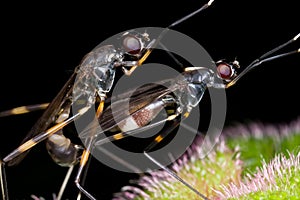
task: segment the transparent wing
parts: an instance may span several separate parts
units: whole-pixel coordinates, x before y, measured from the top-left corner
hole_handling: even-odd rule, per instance
[[[173,79],[169,79],[151,84],[145,85],[141,87],[134,91],[129,91],[113,97],[109,98],[106,103],[112,104],[106,108],[98,120],[98,124],[91,123],[79,134],[80,138],[84,138],[88,137],[91,130],[95,130],[95,126],[102,127],[97,130],[97,135],[110,130],[115,127],[119,123],[126,119],[136,112],[137,112],[158,99],[163,96],[172,93],[176,89],[175,84],[172,88]]]
[[[68,96],[70,96],[76,75],[76,73],[73,73],[69,79],[65,84],[63,87],[49,105],[45,111],[42,115],[34,125],[22,141],[21,144],[25,143],[28,140],[44,131],[50,127],[54,122],[56,118],[56,116],[62,108],[66,105],[68,98]],[[28,150],[8,162],[7,164],[11,166],[11,165],[15,165],[22,161],[22,159],[26,156],[29,151],[30,150]]]

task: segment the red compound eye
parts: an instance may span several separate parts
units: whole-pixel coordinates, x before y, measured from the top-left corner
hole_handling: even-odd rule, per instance
[[[138,54],[141,50],[141,44],[139,39],[131,35],[126,36],[123,40],[123,46],[126,52],[130,54]]]
[[[228,64],[224,63],[220,63],[217,67],[218,74],[219,74],[222,79],[227,79],[225,80],[231,79],[233,74],[233,70],[231,66]]]

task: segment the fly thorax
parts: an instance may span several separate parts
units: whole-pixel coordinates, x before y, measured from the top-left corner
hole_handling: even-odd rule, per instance
[[[214,73],[209,69],[205,68],[199,68],[196,70],[188,71],[183,73],[183,76],[186,82],[187,82],[186,86],[182,92],[182,100],[180,101],[184,102],[184,106],[188,108],[197,106],[201,100],[208,85],[212,82],[214,77]]]
[[[73,96],[74,100],[83,99],[87,100],[88,104],[93,104],[95,101],[95,93],[101,94],[109,92],[113,84],[114,79],[115,75],[114,63],[117,58],[118,60],[118,55],[115,49],[112,45],[107,45],[96,48],[88,54],[85,57],[81,63],[78,72],[77,78],[75,82],[73,92]]]
[[[205,91],[207,87],[208,86],[204,83],[200,83],[198,84],[188,84],[187,90],[189,94],[190,95],[187,95],[188,106],[190,107],[194,107],[198,105],[202,98]]]

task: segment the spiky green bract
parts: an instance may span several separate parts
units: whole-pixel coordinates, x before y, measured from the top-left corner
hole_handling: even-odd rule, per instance
[[[220,141],[215,147],[213,151],[206,157],[202,159],[198,159],[203,153],[201,149],[201,145],[203,138],[199,137],[181,158],[174,163],[171,167],[178,175],[196,188],[200,192],[209,198],[215,196],[215,191],[210,188],[220,189],[220,186],[232,182],[237,183],[241,176],[242,164],[238,157],[240,156],[234,151],[226,147],[224,141]],[[135,186],[133,185],[123,187],[121,193],[116,194],[114,200],[129,199],[135,200],[150,199],[160,200],[181,199],[195,200],[200,198],[187,187],[180,182],[174,179],[167,172],[160,170],[149,172],[149,174],[142,177],[137,181]]]
[[[246,200],[250,199],[257,200],[266,199],[270,200],[281,199],[281,200],[300,199],[300,152],[296,155],[290,153],[288,157],[282,154],[277,155],[269,164],[264,163],[262,167],[252,176],[249,175],[244,181],[238,184],[234,183],[230,183],[228,186],[223,188],[223,192],[220,196],[224,199],[229,199]]]
[[[248,173],[252,173],[256,172],[257,168],[262,166],[263,161],[267,163],[272,159],[273,159],[276,154],[281,153],[288,156],[288,152],[292,152],[293,151],[300,146],[300,118],[288,124],[274,125],[268,125],[260,123],[251,123],[247,125],[242,124],[229,127],[223,132],[222,136],[226,142],[229,148],[240,148],[241,160],[243,160],[244,166],[244,170],[242,173],[243,176]]]
[[[175,172],[182,177],[210,199],[216,200],[233,198],[238,199],[300,199],[299,193],[300,167],[299,163],[300,135],[300,118],[288,124],[274,125],[268,125],[260,123],[252,123],[236,125],[225,129],[222,134],[220,142],[212,153],[204,159],[200,159],[191,152],[196,152],[200,147],[198,142],[195,142],[186,154],[172,166]],[[119,194],[117,194],[115,200],[127,199],[132,200],[137,199],[141,200],[156,199],[160,200],[171,199],[179,200],[184,199],[202,199],[194,195],[189,189],[173,179],[165,171],[153,171],[136,182],[135,186],[125,186]]]
[[[240,183],[232,183],[223,188],[222,192],[220,194],[221,199],[230,199],[236,197],[233,199],[300,199],[299,193],[300,187],[300,167],[299,163],[300,137],[300,118],[286,125],[264,125],[260,123],[253,123],[247,126],[242,125],[226,130],[222,136],[226,138],[227,144],[231,147],[239,147],[244,166],[243,176]]]

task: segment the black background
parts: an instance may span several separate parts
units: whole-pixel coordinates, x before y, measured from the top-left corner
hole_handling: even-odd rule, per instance
[[[1,12],[1,61],[0,82],[1,86],[0,101],[0,111],[23,105],[50,102],[66,81],[74,68],[78,65],[83,56],[104,40],[114,34],[134,28],[151,26],[158,27],[164,27],[183,16],[199,8],[206,1],[186,1],[166,2],[163,6],[161,1],[134,1],[118,2],[91,2],[71,3],[64,5],[52,2],[36,3],[13,3],[1,6],[6,13]],[[242,67],[272,48],[294,37],[299,31],[298,13],[296,1],[288,0],[281,2],[252,0],[246,1],[231,0],[225,1],[217,0],[210,8],[174,29],[191,37],[200,43],[209,53],[214,60],[226,58],[232,61],[236,56]],[[252,71],[247,75],[235,86],[227,90],[227,105],[226,126],[237,122],[260,121],[266,123],[287,123],[297,118],[299,114],[299,75],[300,59],[299,55],[294,55],[267,63]],[[30,199],[30,194],[40,195],[50,199],[51,193],[57,192],[67,169],[58,166],[52,162],[45,149],[44,144],[38,144],[20,165],[7,169],[9,191],[11,199]],[[94,160],[87,179],[87,187],[98,199],[111,199],[113,192],[118,192],[122,186],[127,184],[129,178],[136,177],[132,174],[119,173]],[[41,111],[25,115],[9,117],[1,120],[0,154],[2,158],[17,146],[30,128],[41,114]],[[71,180],[64,198],[75,199],[75,188]],[[286,50],[293,50],[299,48],[299,43]]]

